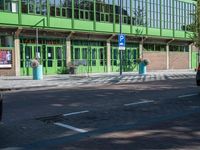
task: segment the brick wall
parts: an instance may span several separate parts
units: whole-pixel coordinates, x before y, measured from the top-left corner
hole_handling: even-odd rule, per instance
[[[14,64],[15,60],[14,53],[14,48],[12,51],[12,67],[10,68],[0,68],[0,76],[15,76],[15,62]]]
[[[169,55],[169,69],[189,69],[189,53],[187,52],[170,52]]]
[[[150,52],[146,51],[143,53],[143,57],[150,60],[150,63],[147,67],[148,70],[166,70],[167,68],[167,53],[165,52]]]

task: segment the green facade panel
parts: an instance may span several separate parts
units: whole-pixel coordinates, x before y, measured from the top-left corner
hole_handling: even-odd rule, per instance
[[[198,52],[192,52],[192,67],[193,69],[197,68],[198,64]]]
[[[150,28],[148,30],[148,34],[154,36],[160,36],[161,34],[160,29]]]
[[[122,28],[122,32],[128,34],[132,33],[131,32],[131,30],[130,25],[124,25],[123,23]],[[116,32],[118,32],[119,34],[120,30],[120,25],[118,24],[116,24],[115,29],[116,27]]]
[[[190,40],[192,36],[193,38],[193,32],[186,32],[186,38],[190,38]]]
[[[90,31],[94,29],[94,25],[93,21],[86,21],[78,20],[74,20],[74,29],[83,30],[88,30],[86,31],[90,30]]]
[[[169,30],[163,29],[162,32],[162,36],[167,37],[173,37],[173,30]]]
[[[0,23],[5,24],[11,24],[15,25],[18,24],[18,14],[14,13],[2,12],[0,12]]]
[[[67,29],[65,28],[69,29],[72,28],[72,20],[70,19],[62,18],[50,17],[50,27],[53,28],[62,28]]]
[[[182,38],[185,38],[185,32],[181,31],[175,31],[175,37],[180,38],[178,37]]]
[[[47,25],[46,17],[42,16],[31,15],[27,14],[22,14],[22,19],[21,20],[23,27],[24,25],[28,26],[35,27],[35,26],[44,27]]]
[[[105,23],[96,22],[96,31],[107,32],[112,32],[113,30],[113,24]]]
[[[133,26],[132,29],[132,33],[136,35],[146,35],[147,33],[146,32],[146,28],[144,27],[139,27]]]

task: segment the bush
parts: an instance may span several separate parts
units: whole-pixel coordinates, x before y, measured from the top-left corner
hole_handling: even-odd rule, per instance
[[[32,61],[31,59],[31,67],[34,68],[38,67],[39,63],[37,59],[33,59]]]
[[[150,63],[148,59],[144,59],[143,62],[145,65],[146,66],[150,64],[148,63]]]
[[[145,64],[145,66],[149,65],[150,61],[147,59],[138,58],[137,61],[138,64],[143,63]]]

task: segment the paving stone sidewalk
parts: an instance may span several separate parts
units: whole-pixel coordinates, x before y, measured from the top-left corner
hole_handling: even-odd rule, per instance
[[[0,76],[0,89],[20,90],[21,89],[41,88],[50,87],[67,87],[86,86],[90,86],[106,84],[112,84],[133,83],[142,82],[155,81],[164,80],[177,79],[181,79],[194,78],[195,76],[195,71],[191,70],[173,70],[169,71],[162,71],[148,72],[147,75],[140,75],[136,72],[129,73],[125,73],[121,76],[117,73],[92,74],[72,75],[54,75],[44,76],[43,80],[32,80],[32,76],[13,77],[15,76],[8,77],[4,76]]]

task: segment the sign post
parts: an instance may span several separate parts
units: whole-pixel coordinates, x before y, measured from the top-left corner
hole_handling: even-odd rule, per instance
[[[125,50],[125,44],[126,42],[125,35],[122,34],[122,0],[120,0],[120,34],[118,36],[118,45],[120,53],[120,77],[122,74],[122,60],[123,62],[122,58],[123,59],[122,55],[123,53],[121,52]]]

